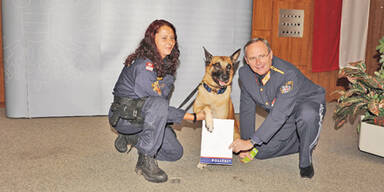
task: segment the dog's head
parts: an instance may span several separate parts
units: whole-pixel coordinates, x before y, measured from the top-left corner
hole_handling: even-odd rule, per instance
[[[239,63],[240,62],[236,60],[239,58],[241,48],[236,51],[230,56],[213,56],[203,47],[205,54],[205,60],[206,68],[205,75],[203,81],[209,85],[215,87],[224,87],[230,85],[231,83],[236,70],[237,70]]]

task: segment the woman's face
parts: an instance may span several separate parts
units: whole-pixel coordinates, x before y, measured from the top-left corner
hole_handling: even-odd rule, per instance
[[[173,32],[172,28],[166,25],[164,25],[160,27],[158,31],[155,35],[155,42],[157,49],[159,53],[162,58],[163,59],[168,55],[170,54],[174,47],[176,42],[175,37],[174,30]]]

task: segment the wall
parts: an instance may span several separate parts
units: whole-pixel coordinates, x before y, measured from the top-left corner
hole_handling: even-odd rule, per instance
[[[310,63],[312,40],[312,22],[309,22],[314,18],[311,14],[313,7],[313,0],[286,0],[282,1],[276,0],[253,0],[253,14],[252,18],[253,22],[252,26],[252,37],[265,37],[270,43],[279,42],[279,45],[272,44],[275,54],[280,56],[296,64],[303,72],[310,79],[327,89],[327,100],[329,101],[335,99],[336,95],[332,96],[330,94],[332,91],[341,87],[337,85],[337,71],[314,73],[311,72],[311,61]],[[366,56],[367,71],[371,74],[378,68],[377,55],[376,47],[380,38],[384,35],[384,19],[376,19],[379,18],[384,18],[384,0],[371,0],[367,47]],[[306,28],[304,37],[302,40],[298,39],[287,39],[277,37],[276,26],[277,21],[276,16],[278,8],[299,8],[307,10],[305,18]],[[4,105],[5,98],[4,81],[3,54],[3,46],[0,49],[0,107]],[[290,48],[297,49],[304,49],[304,52],[294,51]],[[0,42],[2,45],[2,30],[0,30]],[[0,14],[0,27],[1,29],[2,24],[1,20],[2,14]],[[296,54],[302,54],[299,60]],[[3,11],[0,8],[0,13]]]
[[[170,102],[172,106],[178,106],[202,79],[205,70],[203,46],[214,55],[230,55],[250,39],[252,8],[252,0],[233,1],[229,0],[197,0],[193,1],[185,0],[174,1],[170,0],[159,1],[147,0],[119,0],[41,1],[3,0],[4,68],[7,73],[5,77],[6,101],[6,116],[11,117],[38,117],[63,116],[106,115],[113,99],[112,90],[123,66],[123,63],[128,54],[133,52],[143,37],[146,28],[154,19],[165,19],[171,22],[176,26],[180,52],[180,66],[177,72],[174,92]],[[233,86],[233,98],[235,109],[239,108],[239,87],[236,82]]]

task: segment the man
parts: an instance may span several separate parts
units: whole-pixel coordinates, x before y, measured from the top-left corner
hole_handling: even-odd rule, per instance
[[[314,174],[312,159],[312,151],[317,143],[320,131],[322,120],[325,113],[325,90],[308,79],[295,67],[286,61],[274,56],[270,47],[267,41],[261,38],[249,40],[244,47],[246,65],[242,66],[239,70],[239,80],[241,88],[240,111],[240,126],[241,138],[234,141],[230,146],[234,153],[240,152],[239,157],[245,159],[252,160],[252,158],[265,159],[299,152],[299,165],[301,177],[308,178],[312,178]],[[259,128],[255,132],[255,124],[256,104],[268,111],[268,115]]]

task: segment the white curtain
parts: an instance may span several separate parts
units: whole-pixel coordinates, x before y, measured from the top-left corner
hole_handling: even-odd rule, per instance
[[[175,88],[170,104],[177,107],[182,101],[202,79],[204,71],[204,55],[202,47],[206,47],[213,55],[229,55],[242,46],[251,36],[252,0],[237,1],[231,0],[156,0],[12,0],[2,0],[3,14],[3,40],[5,79],[6,113],[8,117],[38,117],[63,116],[106,115],[112,99],[112,90],[122,68],[125,57],[133,51],[143,37],[146,28],[154,19],[166,19],[175,25],[177,32],[181,54],[181,64],[177,74]],[[234,82],[232,98],[238,111],[240,93],[236,76]]]
[[[343,0],[341,26],[340,39],[339,60],[339,64],[340,68],[346,67],[352,62],[363,60],[365,60],[366,43],[367,39],[369,14],[370,0]]]

